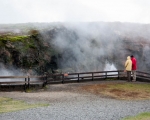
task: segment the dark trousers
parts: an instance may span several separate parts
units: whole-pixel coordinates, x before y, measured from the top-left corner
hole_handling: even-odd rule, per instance
[[[131,80],[131,71],[127,71],[127,79],[129,83]]]

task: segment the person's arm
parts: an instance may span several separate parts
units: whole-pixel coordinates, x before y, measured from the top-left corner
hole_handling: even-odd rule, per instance
[[[125,69],[127,67],[128,63],[128,61],[126,61],[125,64]]]

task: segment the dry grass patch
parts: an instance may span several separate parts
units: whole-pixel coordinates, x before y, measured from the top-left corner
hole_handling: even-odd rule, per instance
[[[150,99],[150,84],[146,83],[104,83],[102,84],[91,85],[83,86],[81,88],[82,90],[88,92],[98,95],[102,95],[105,96],[119,99],[123,99],[130,100],[130,99],[135,100]]]
[[[8,98],[0,97],[0,113],[11,112],[15,111],[22,110],[26,109],[39,107],[48,106],[48,104],[30,104],[23,102],[25,101],[15,100],[11,99],[13,98]]]

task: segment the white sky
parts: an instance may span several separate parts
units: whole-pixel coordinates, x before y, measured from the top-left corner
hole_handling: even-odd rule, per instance
[[[91,22],[98,21],[113,22],[118,21],[122,22],[143,23],[150,23],[150,0],[0,0],[0,24],[5,23],[17,23],[38,22]]]

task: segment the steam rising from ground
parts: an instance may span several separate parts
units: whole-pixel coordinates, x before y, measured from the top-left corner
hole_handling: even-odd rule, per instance
[[[117,70],[115,66],[113,65],[115,64],[111,64],[107,63],[105,67],[104,71],[113,71]]]
[[[68,23],[64,24],[60,27],[55,28],[54,30],[55,35],[52,41],[49,35],[50,33],[45,34],[47,40],[49,40],[50,44],[52,44],[54,49],[59,53],[57,57],[58,58],[57,63],[58,63],[58,67],[67,72],[76,72],[101,71],[110,69],[107,65],[113,66],[113,70],[120,69],[124,69],[124,62],[126,61],[126,57],[132,55],[132,54],[140,60],[138,61],[142,61],[144,60],[139,57],[141,51],[137,49],[141,49],[138,42],[141,40],[148,41],[150,41],[149,40],[150,35],[148,34],[150,30],[149,28],[145,26],[140,24],[120,23],[110,23],[101,22],[97,23],[73,23],[75,24]],[[143,70],[146,68],[144,62],[142,67],[140,64],[140,69]],[[126,50],[126,46],[123,45],[128,42],[129,42],[128,46],[127,47],[128,50]],[[128,49],[133,48],[133,52],[132,52]],[[145,53],[149,52],[146,49]],[[142,32],[140,32],[144,30],[146,31]],[[138,45],[135,44],[138,43]]]
[[[17,69],[13,68],[7,68],[2,64],[4,63],[0,63],[0,69],[1,67],[0,72],[0,76],[19,76],[23,75],[23,73]],[[13,81],[13,79],[5,78],[6,79],[2,78],[4,79],[0,79],[0,82],[5,81]],[[19,78],[18,81],[23,80]],[[16,79],[15,81],[17,81]]]
[[[51,47],[55,50],[57,59],[56,61],[59,68],[65,72],[87,72],[92,71],[115,70],[120,70],[124,69],[124,64],[128,55],[134,55],[137,59],[138,65],[138,69],[142,71],[149,70],[150,66],[150,61],[149,63],[150,55],[150,25],[142,24],[123,23],[117,22],[115,23],[97,22],[90,23],[66,23],[34,24],[35,28],[41,30],[41,34],[43,35],[43,39],[49,42]],[[25,73],[12,68],[7,72],[5,70],[1,65],[1,75],[21,75]]]
[[[2,63],[0,63],[0,76],[28,76],[33,75],[36,73],[30,70],[32,69],[27,70],[23,69],[25,70],[13,67],[6,68],[4,64]],[[7,81],[15,81],[13,80],[18,81],[23,81],[26,79],[22,78],[16,78],[12,79],[11,77],[11,79],[7,78],[2,78],[1,80],[0,78],[0,82]]]
[[[106,62],[111,62],[107,60],[109,56],[109,59],[112,55],[111,59],[115,59],[112,57],[113,53],[112,53],[115,49],[115,45],[114,43],[116,42],[117,38],[116,34],[110,29],[108,29],[107,24],[101,24],[103,25],[95,24],[85,24],[85,23],[79,24],[73,24],[69,26],[69,24],[64,27],[64,28],[60,30],[58,28],[58,33],[51,43],[51,44],[55,45],[54,46],[61,55],[58,59],[59,67],[63,69],[63,70],[66,69],[66,71],[73,72],[80,72],[87,71],[85,72],[92,71],[103,71],[105,68]],[[114,67],[115,69],[115,64]]]
[[[10,67],[11,68],[6,68],[4,64],[3,66],[3,63],[0,63],[0,69],[1,67],[0,72],[0,76],[16,76],[23,75],[23,73],[17,69]]]

